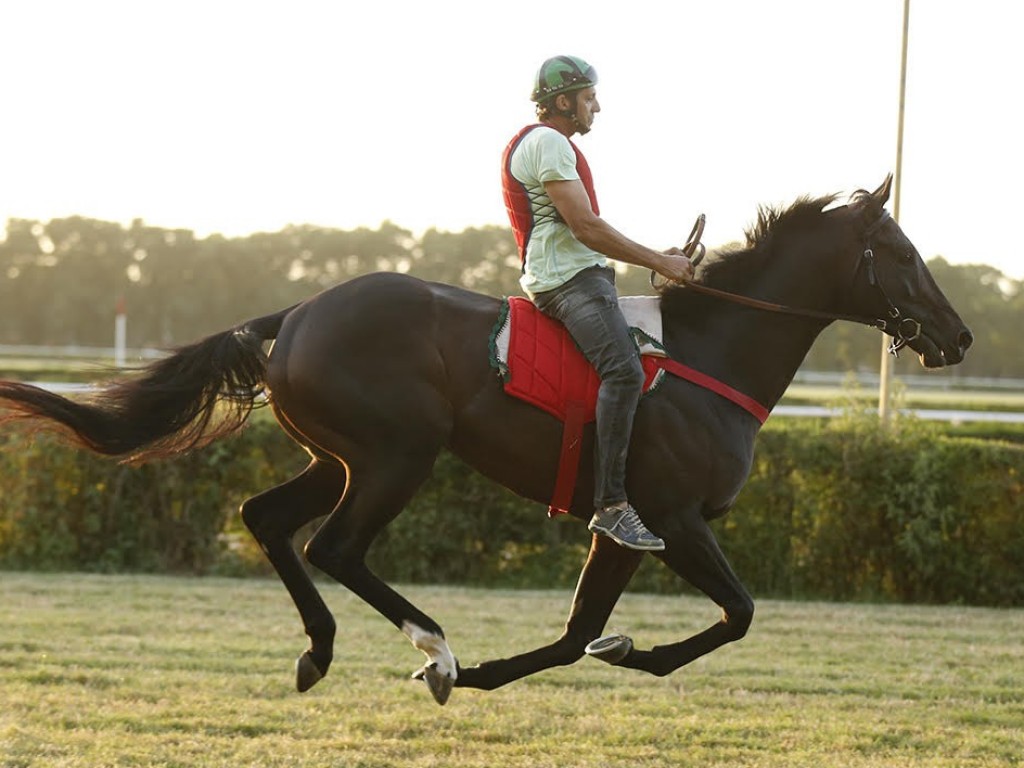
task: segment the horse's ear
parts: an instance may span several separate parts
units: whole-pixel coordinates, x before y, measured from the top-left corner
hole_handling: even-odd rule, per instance
[[[872,197],[877,201],[877,204],[880,209],[886,204],[890,196],[891,189],[893,178],[893,176],[890,172],[886,177],[882,184],[872,193]]]

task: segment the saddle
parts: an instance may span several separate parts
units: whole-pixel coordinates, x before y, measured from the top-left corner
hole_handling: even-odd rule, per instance
[[[527,298],[511,297],[505,300],[490,339],[490,361],[502,378],[506,393],[542,409],[564,422],[558,472],[548,511],[549,516],[567,512],[571,504],[577,476],[584,425],[595,419],[599,377],[561,324],[543,314]],[[619,303],[640,350],[645,377],[644,392],[648,394],[657,388],[667,372],[711,390],[741,406],[763,423],[769,411],[761,404],[721,382],[668,357],[662,344],[662,330],[659,297],[620,297]]]
[[[557,418],[565,420],[573,408],[582,407],[583,424],[596,419],[596,404],[600,380],[595,370],[579,351],[571,337],[561,324],[542,313],[526,298],[513,297],[506,300],[493,336],[491,362],[501,373],[507,393],[541,408]],[[640,351],[645,374],[644,393],[659,384],[664,372],[650,359],[665,354],[661,345],[661,320],[657,297],[622,297],[619,302]]]

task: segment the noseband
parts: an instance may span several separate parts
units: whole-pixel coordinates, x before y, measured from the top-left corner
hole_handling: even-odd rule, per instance
[[[830,321],[841,320],[853,322],[872,327],[890,335],[892,339],[887,351],[894,356],[898,356],[898,351],[921,335],[921,324],[918,320],[904,316],[888,295],[878,276],[878,266],[875,260],[871,240],[884,224],[891,220],[890,214],[883,209],[881,216],[864,231],[864,248],[853,277],[859,274],[862,264],[867,272],[868,283],[879,290],[888,307],[888,319],[874,318],[858,315],[825,312],[769,302],[709,287],[691,280],[684,280],[678,283],[693,291],[757,309]],[[651,284],[659,291],[670,283],[655,285],[655,272],[651,272]]]
[[[914,318],[904,317],[898,308],[890,298],[878,276],[878,269],[871,246],[871,237],[891,218],[889,213],[884,210],[877,221],[867,228],[864,234],[865,244],[862,260],[866,268],[869,285],[877,287],[888,306],[889,319],[883,326],[875,326],[890,335],[892,340],[888,348],[889,353],[898,358],[898,351],[921,335],[921,323]],[[884,322],[877,319],[874,323]]]

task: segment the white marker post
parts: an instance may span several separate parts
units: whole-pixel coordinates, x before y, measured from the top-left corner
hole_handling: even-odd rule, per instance
[[[125,301],[123,296],[119,296],[116,306],[115,317],[114,342],[114,362],[117,367],[124,367],[126,364],[126,308]]]

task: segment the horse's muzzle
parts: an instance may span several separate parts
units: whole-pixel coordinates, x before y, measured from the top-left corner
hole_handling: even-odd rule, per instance
[[[957,336],[956,349],[951,352],[944,352],[945,361],[947,365],[952,365],[960,363],[964,359],[967,350],[971,347],[974,341],[974,337],[972,333],[968,328],[964,327]]]
[[[962,359],[967,349],[971,347],[974,341],[973,333],[967,328],[965,327],[961,332],[958,338],[959,342],[959,348]]]
[[[922,365],[927,368],[938,368],[958,364],[964,359],[967,349],[974,343],[974,336],[970,330],[963,326],[953,338],[943,342],[929,334],[926,328],[912,340],[907,343],[918,354]]]

